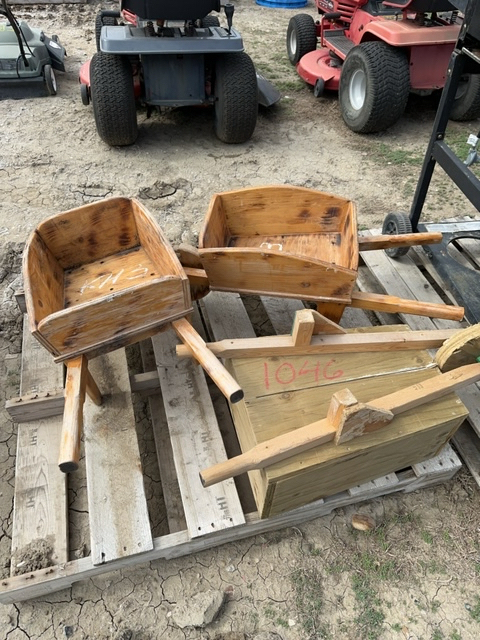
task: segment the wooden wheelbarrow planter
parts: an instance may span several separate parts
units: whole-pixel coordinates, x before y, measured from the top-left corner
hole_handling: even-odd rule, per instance
[[[58,362],[66,362],[65,411],[59,465],[64,472],[77,468],[82,424],[82,409],[86,392],[98,405],[101,401],[101,394],[88,370],[88,359],[151,337],[164,327],[171,325],[193,354],[229,399],[234,402],[244,396],[240,387],[215,357],[205,348],[205,344],[185,318],[192,310],[189,281],[173,250],[154,220],[138,201],[126,198],[111,198],[56,215],[42,222],[29,237],[24,255],[23,270],[26,305],[31,332]]]
[[[401,312],[457,320],[463,318],[463,309],[459,307],[421,303],[389,296],[354,291],[357,276],[360,251],[442,242],[440,233],[419,233],[393,236],[361,237],[357,235],[356,211],[355,204],[347,199],[310,189],[281,185],[250,188],[215,194],[211,201],[199,239],[198,261],[179,255],[196,290],[204,294],[208,285],[212,290],[295,298],[314,301],[321,313],[336,322],[340,320],[345,306],[396,313]]]
[[[235,350],[231,367],[241,381],[249,377],[244,405],[232,410],[243,453],[202,471],[200,477],[205,487],[248,471],[259,511],[266,517],[365,482],[379,475],[377,471],[388,474],[437,453],[452,436],[468,413],[460,401],[451,393],[480,380],[480,324],[464,330],[449,332],[450,336],[442,345],[441,332],[403,332],[405,342],[400,351],[391,351],[387,359],[367,348],[363,354],[357,354],[356,333],[327,336],[321,350],[304,352],[319,354],[327,352],[330,339],[342,339],[343,344],[337,343],[334,359],[325,364],[327,375],[322,379],[321,369],[328,360],[298,355],[299,344],[289,352],[283,344],[275,351],[271,344],[266,354],[252,349]],[[393,344],[397,343],[400,332],[391,333],[383,326],[379,335],[383,350],[391,334]],[[439,347],[434,363],[425,351],[416,351],[423,339],[423,346]],[[369,340],[374,338],[377,328],[370,331]],[[415,349],[409,357],[407,349]]]

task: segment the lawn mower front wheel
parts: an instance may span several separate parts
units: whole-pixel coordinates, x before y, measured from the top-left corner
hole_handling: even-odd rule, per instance
[[[395,123],[404,112],[410,91],[410,80],[408,60],[404,52],[382,42],[369,41],[354,47],[347,56],[341,70],[339,97],[342,116],[349,129],[359,133],[368,133],[382,131]]]
[[[390,212],[385,218],[382,228],[382,234],[389,235],[400,235],[412,233],[412,227],[410,219],[408,215],[402,212]],[[409,247],[394,247],[396,248],[385,249],[385,253],[392,258],[398,258],[407,254]]]
[[[43,68],[44,79],[46,88],[48,95],[56,95],[57,91],[57,85],[55,75],[52,67],[50,64],[46,64]]]
[[[99,136],[110,146],[126,146],[134,143],[138,135],[132,66],[126,56],[108,54],[98,51],[93,57],[90,64],[90,89],[96,125]]]
[[[251,58],[244,52],[222,54],[218,57],[215,67],[215,133],[220,140],[229,144],[237,144],[245,142],[251,138],[255,129],[258,111],[258,90],[256,72]]]
[[[290,19],[287,30],[286,46],[289,59],[292,64],[296,65],[304,55],[313,51],[317,48],[317,41],[316,28],[314,20],[309,14],[298,14]]]

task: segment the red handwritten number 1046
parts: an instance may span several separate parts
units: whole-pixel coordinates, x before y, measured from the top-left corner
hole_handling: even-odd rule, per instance
[[[339,369],[335,369],[335,360],[331,359],[325,363],[318,361],[312,363],[306,360],[301,367],[295,366],[290,362],[284,361],[274,369],[268,362],[264,362],[264,378],[265,388],[269,390],[271,382],[275,381],[279,385],[290,385],[298,378],[302,376],[311,376],[314,382],[318,382],[321,380],[331,380],[339,378],[343,375],[343,370]]]

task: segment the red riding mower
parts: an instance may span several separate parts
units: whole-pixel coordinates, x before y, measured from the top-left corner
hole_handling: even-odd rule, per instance
[[[133,144],[137,137],[136,107],[140,104],[146,106],[148,116],[153,108],[164,108],[186,106],[213,106],[215,115],[215,134],[225,143],[243,143],[251,137],[255,129],[259,102],[267,107],[281,97],[255,70],[253,62],[245,52],[241,36],[232,26],[234,4],[221,5],[219,0],[121,0],[120,11],[101,11],[97,16],[95,26],[97,53],[80,70],[81,95],[84,104],[92,103],[98,135],[109,145],[118,146]],[[224,9],[227,24],[222,28],[218,17],[208,14]]]
[[[395,123],[403,115],[410,92],[426,95],[444,87],[448,64],[459,34],[461,20],[455,7],[447,0],[315,0],[320,18],[316,23],[309,14],[298,14],[290,20],[287,33],[287,49],[289,58],[301,77],[314,88],[314,96],[320,97],[325,89],[338,90],[342,117],[351,130],[361,133],[382,131]],[[458,121],[471,120],[480,117],[480,75],[464,75],[456,95],[450,118]]]

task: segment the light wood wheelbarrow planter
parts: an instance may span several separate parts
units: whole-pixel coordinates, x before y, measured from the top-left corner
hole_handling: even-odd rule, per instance
[[[413,332],[376,328],[364,333],[346,332],[307,338],[315,324],[297,321],[291,336],[278,336],[276,345],[264,338],[257,338],[257,346],[250,340],[227,340],[209,345],[218,355],[228,358],[239,382],[245,381],[245,401],[232,409],[243,454],[202,471],[201,480],[205,487],[248,471],[259,510],[265,517],[368,481],[380,473],[387,474],[436,454],[452,436],[468,413],[452,392],[480,380],[480,324],[463,330]],[[433,363],[428,353],[419,349],[440,347]],[[315,313],[307,310],[299,314],[312,314],[319,325],[323,322]],[[185,349],[179,346],[176,352],[185,356]]]
[[[244,396],[240,387],[215,357],[205,348],[204,343],[185,318],[192,310],[189,282],[181,264],[155,221],[138,201],[126,198],[111,198],[52,216],[37,227],[28,240],[24,255],[23,272],[26,304],[31,332],[58,362],[66,362],[65,408],[59,466],[64,471],[72,471],[78,466],[83,404],[86,392],[96,404],[101,404],[101,394],[88,370],[87,359],[150,337],[170,324],[232,403]]]
[[[359,251],[435,243],[441,242],[441,233],[421,233],[393,236],[361,237],[357,235],[356,211],[355,204],[347,199],[310,189],[282,185],[251,188],[215,194],[211,201],[199,239],[198,262],[180,257],[194,286],[201,292],[201,269],[204,269],[203,293],[207,284],[213,290],[296,298],[317,302],[318,311],[338,323],[346,306],[396,313],[401,312],[457,320],[463,318],[463,308],[437,304],[430,305],[389,296],[354,291],[359,263]]]

